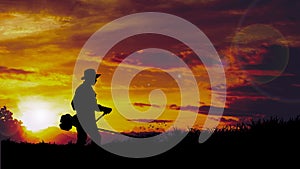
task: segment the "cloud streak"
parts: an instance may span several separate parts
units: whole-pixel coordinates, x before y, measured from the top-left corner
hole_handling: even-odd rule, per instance
[[[157,105],[156,105],[145,103],[138,103],[137,102],[133,103],[134,106],[143,107],[141,108],[146,107],[157,107],[157,108],[161,106]]]
[[[0,74],[26,74],[24,75],[34,73],[34,71],[29,71],[21,69],[11,68],[3,66],[0,66]]]

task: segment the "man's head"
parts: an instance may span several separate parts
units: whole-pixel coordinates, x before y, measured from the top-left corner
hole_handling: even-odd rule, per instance
[[[97,78],[101,76],[101,74],[97,74],[95,70],[93,69],[87,69],[84,71],[84,75],[81,79],[86,81],[87,82],[91,83],[92,85],[96,83],[97,79]]]

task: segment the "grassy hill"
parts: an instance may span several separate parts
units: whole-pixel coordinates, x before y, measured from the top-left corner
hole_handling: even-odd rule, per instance
[[[8,140],[2,140],[2,169],[21,167],[29,168],[36,167],[38,161],[45,166],[60,168],[66,167],[71,168],[80,165],[86,165],[95,166],[105,164],[112,165],[126,163],[146,162],[144,164],[163,161],[172,163],[181,162],[187,162],[191,163],[220,161],[225,162],[236,161],[255,164],[260,162],[267,163],[265,162],[279,163],[284,162],[291,164],[299,156],[300,148],[300,117],[295,118],[285,121],[275,118],[253,122],[249,124],[242,124],[235,126],[229,126],[222,129],[215,130],[211,137],[205,143],[199,144],[198,138],[201,131],[193,129],[191,129],[187,136],[177,145],[164,153],[151,157],[139,159],[129,158],[116,155],[109,152],[96,145],[91,144],[84,146],[79,146],[70,143],[65,145],[50,144],[41,142],[37,144],[25,143],[18,143]],[[123,142],[112,142],[110,146],[116,146],[134,144],[128,140]],[[173,136],[181,133],[174,131]],[[172,135],[171,136],[165,139],[171,139]]]

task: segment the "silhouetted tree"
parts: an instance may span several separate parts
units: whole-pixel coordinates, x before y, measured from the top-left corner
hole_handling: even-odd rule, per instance
[[[22,122],[18,120],[13,118],[13,113],[6,108],[6,106],[3,106],[0,110],[0,133],[1,137],[9,137],[15,134],[21,126]]]

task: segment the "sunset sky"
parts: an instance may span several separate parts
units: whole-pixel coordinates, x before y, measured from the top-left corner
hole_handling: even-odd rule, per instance
[[[216,68],[212,65],[206,67],[192,50],[185,44],[174,38],[157,34],[141,34],[124,39],[111,48],[109,52],[104,56],[97,71],[102,74],[95,86],[98,102],[113,109],[112,113],[97,122],[99,127],[117,131],[164,131],[172,127],[180,112],[186,119],[190,116],[196,116],[195,124],[177,124],[179,128],[195,127],[201,129],[206,119],[209,107],[224,108],[219,127],[242,122],[248,122],[252,119],[268,118],[274,116],[286,119],[292,118],[300,114],[300,67],[300,35],[299,30],[300,24],[299,15],[300,3],[296,0],[287,1],[281,0],[230,0],[226,1],[216,0],[177,0],[171,1],[163,0],[159,1],[115,0],[31,0],[25,1],[21,0],[9,1],[0,1],[0,106],[5,106],[14,113],[14,118],[21,120],[29,133],[47,130],[42,134],[36,134],[36,137],[49,137],[54,132],[49,132],[49,128],[66,133],[58,129],[59,120],[61,115],[66,113],[75,114],[70,105],[74,90],[81,81],[78,77],[82,76],[84,72],[74,73],[75,65],[100,63],[99,55],[90,50],[85,60],[77,60],[80,53],[85,50],[84,45],[97,30],[114,20],[127,15],[142,12],[161,12],[171,14],[183,18],[198,27],[208,38],[220,57],[226,76],[226,101],[224,107],[220,102],[224,93],[219,93],[217,98],[211,98],[212,86],[207,72]],[[188,78],[195,78],[200,99],[184,105],[180,98],[192,98],[195,93],[193,89],[181,94],[180,86],[170,74],[176,75],[184,84],[183,88],[188,89],[194,87]],[[110,32],[125,31],[128,25],[144,25],[146,20],[139,20],[134,23],[124,23]],[[131,72],[140,72],[129,82],[129,91],[121,81],[126,81]],[[114,81],[113,76],[116,69],[124,74]],[[112,97],[112,92],[120,92],[116,103]],[[161,93],[157,95],[151,95],[151,91],[160,92],[154,89],[159,89]],[[135,107],[134,111],[128,111],[131,105]],[[96,112],[96,117],[102,115]],[[210,116],[212,120],[218,117]],[[163,50],[149,50],[154,48]],[[153,65],[159,65],[160,69]]]

